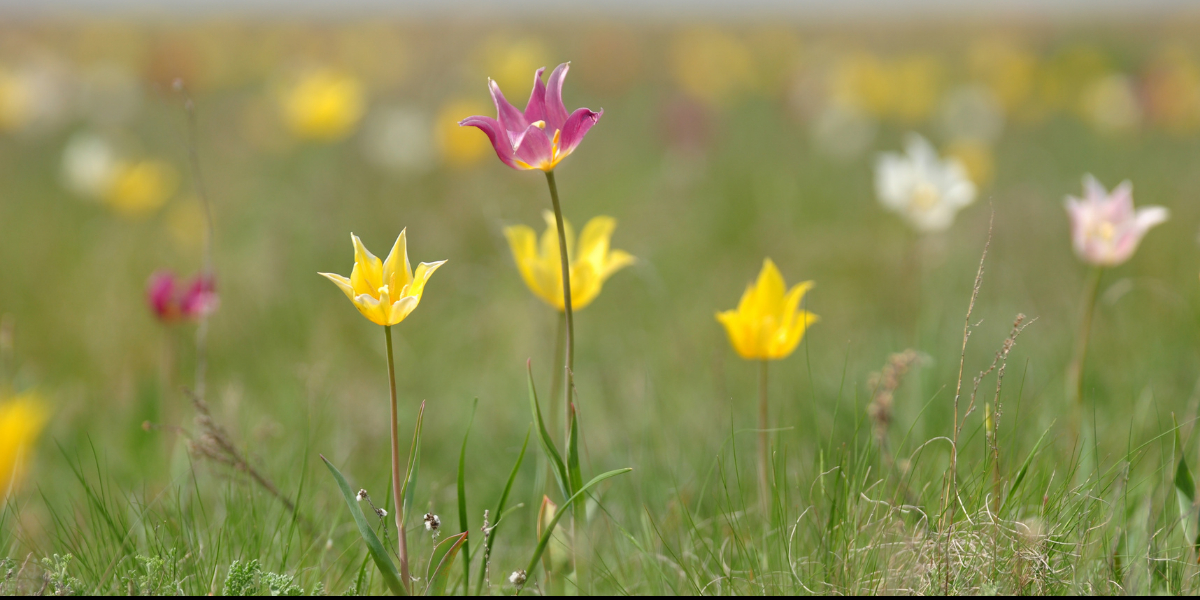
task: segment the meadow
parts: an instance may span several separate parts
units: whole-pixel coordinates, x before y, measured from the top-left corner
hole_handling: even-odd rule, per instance
[[[390,514],[388,357],[381,332],[318,272],[350,274],[352,232],[382,259],[403,229],[411,262],[448,261],[428,281],[418,309],[392,328],[401,441],[405,457],[424,401],[419,463],[407,516],[408,547],[421,591],[436,544],[466,530],[469,542],[442,583],[449,594],[1196,594],[1200,589],[1195,422],[1200,411],[1200,48],[1197,21],[1163,23],[889,28],[608,24],[506,29],[438,22],[239,23],[7,22],[0,29],[0,397],[36,397],[46,417],[0,510],[0,594],[389,594],[323,456]],[[494,115],[487,78],[523,107],[534,70],[570,61],[565,106],[605,110],[584,141],[554,170],[565,216],[578,230],[598,214],[616,219],[611,245],[634,256],[573,319],[581,480],[631,467],[589,489],[535,562],[544,497],[564,505],[531,411],[529,380],[535,385],[550,437],[566,456],[557,312],[528,290],[515,263],[504,228],[524,224],[540,235],[551,203],[543,174],[506,168],[479,131],[456,124],[470,115]],[[768,256],[789,284],[813,280],[802,306],[818,316],[795,351],[769,364],[770,478],[765,499],[756,483],[760,365],[736,353],[715,313],[734,308]],[[902,151],[911,131],[961,162],[979,192],[943,231],[921,232],[880,204],[875,184],[878,153]],[[1136,204],[1168,207],[1170,219],[1149,231],[1129,261],[1097,271],[1074,252],[1064,197],[1081,195],[1089,172],[1110,188],[1131,180]],[[200,319],[158,318],[147,302],[147,280],[164,269],[192,277],[206,262],[205,198],[212,213],[211,263],[219,305]],[[136,165],[124,187],[88,189],[90,167]],[[1070,374],[1090,298],[1095,304],[1077,402]],[[395,526],[364,511],[383,542],[396,544]],[[506,513],[492,534],[498,500],[511,484]],[[435,533],[421,522],[426,512],[441,518]]]

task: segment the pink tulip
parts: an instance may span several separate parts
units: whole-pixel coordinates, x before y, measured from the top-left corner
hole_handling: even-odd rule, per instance
[[[1129,259],[1148,230],[1168,219],[1170,211],[1160,206],[1150,206],[1135,210],[1132,195],[1132,184],[1125,180],[1110,193],[1089,173],[1083,177],[1084,198],[1066,197],[1066,208],[1070,219],[1073,244],[1076,254],[1084,261],[1097,266],[1108,267],[1120,265]]]
[[[512,168],[520,170],[538,169],[549,172],[576,148],[603,113],[580,108],[569,115],[562,100],[562,85],[570,64],[564,62],[552,72],[546,85],[541,80],[544,68],[537,70],[531,96],[523,113],[507,101],[494,81],[489,78],[489,88],[498,112],[498,120],[483,116],[473,116],[460,121],[460,126],[475,126],[487,135],[501,161]]]
[[[212,277],[207,275],[199,275],[186,285],[170,271],[160,271],[152,275],[147,286],[147,303],[157,318],[164,323],[170,323],[182,320],[196,320],[215,311],[219,302]]]

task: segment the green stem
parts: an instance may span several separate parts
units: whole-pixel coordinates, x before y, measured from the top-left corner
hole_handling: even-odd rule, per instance
[[[1099,292],[1103,271],[1103,267],[1095,267],[1092,272],[1082,301],[1083,305],[1083,312],[1076,341],[1075,356],[1068,368],[1067,377],[1067,393],[1072,402],[1074,412],[1075,428],[1075,440],[1079,441],[1082,430],[1082,417],[1084,401],[1084,373],[1092,323]]]
[[[565,227],[555,179],[553,171],[546,171],[546,177],[549,188],[556,220],[560,254],[561,271],[564,299],[564,313],[566,324],[566,391],[566,404],[569,405],[572,394],[573,382],[574,347],[574,332],[570,274],[570,265],[565,234]]]
[[[770,504],[769,500],[768,457],[768,360],[760,360],[759,395],[759,407],[758,462],[760,495],[764,512],[764,518],[769,518],[768,512]]]
[[[566,328],[565,379],[566,377],[564,406],[567,419],[567,431],[569,436],[571,412],[570,408],[573,388],[574,342],[574,331],[569,258],[565,233],[565,225],[553,170],[545,172],[556,220],[560,254],[561,276],[563,287],[563,303]],[[576,586],[581,589],[581,579],[579,555],[579,547],[582,541],[583,527],[581,510],[577,509],[573,511],[573,530],[572,557],[575,569]]]
[[[407,545],[403,511],[404,503],[404,489],[401,473],[397,397],[391,327],[384,326],[385,333],[390,391],[391,417],[391,446],[392,484],[394,507],[394,515],[397,529],[398,547],[398,556],[400,564],[401,583],[407,590],[410,582]]]
[[[553,374],[550,392],[550,409],[549,421],[553,424],[557,419],[558,405],[554,400],[561,392],[562,381],[564,371],[556,368],[552,368]],[[559,313],[557,321],[557,327],[555,335],[555,348],[551,364],[557,364],[559,360],[563,360],[566,322],[564,313]],[[564,444],[569,431],[569,417],[567,413],[569,409],[569,398],[567,404],[563,407],[565,428],[564,433]]]

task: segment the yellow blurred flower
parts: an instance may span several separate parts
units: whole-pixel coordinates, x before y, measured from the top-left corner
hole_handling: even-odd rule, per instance
[[[42,429],[48,417],[47,412],[39,398],[29,392],[18,396],[8,402],[0,403],[0,505],[5,500],[19,479],[28,451]]]
[[[294,135],[300,138],[327,141],[340,140],[352,132],[364,113],[366,103],[365,92],[360,82],[352,76],[326,69],[320,69],[306,73],[284,92],[280,100],[285,122]]]
[[[867,53],[858,53],[841,59],[836,65],[832,74],[831,93],[833,100],[838,104],[855,108],[876,117],[883,117],[888,110],[891,93],[891,82],[884,64],[874,55]]]
[[[637,260],[625,251],[610,249],[610,239],[616,224],[615,218],[598,216],[590,220],[584,228],[577,244],[570,222],[564,222],[571,286],[572,306],[575,311],[584,308],[598,296],[604,282],[613,274]],[[539,241],[533,229],[523,225],[507,227],[505,231],[517,266],[526,284],[535,295],[560,311],[564,310],[561,266],[555,217],[551,211],[545,211],[544,216],[547,226]]]
[[[968,176],[977,187],[984,187],[992,181],[995,167],[993,151],[989,145],[979,140],[967,138],[954,141],[947,145],[943,155],[951,159],[957,159],[965,168]]]
[[[23,125],[32,111],[32,99],[27,88],[15,73],[10,72],[6,69],[0,68],[0,131],[16,129]]]
[[[945,67],[936,56],[924,54],[915,54],[900,58],[890,68],[893,80],[891,85],[892,99],[891,113],[902,122],[910,124],[927,119],[936,107],[941,96]]]
[[[724,326],[734,349],[743,358],[749,360],[776,360],[786,358],[797,347],[807,328],[818,320],[817,316],[799,307],[805,293],[815,285],[810,281],[800,283],[785,292],[785,281],[774,263],[767,257],[756,282],[748,286],[736,309],[717,313],[716,317]]]
[[[458,124],[463,115],[485,114],[494,108],[490,105],[472,101],[455,101],[447,104],[438,111],[434,125],[435,142],[444,162],[456,166],[465,166],[476,162],[491,152],[492,148],[486,136],[482,136],[470,128],[463,127]]]
[[[331,273],[319,273],[335,283],[367,319],[379,325],[388,326],[400,323],[418,306],[426,283],[431,275],[447,261],[420,263],[414,274],[408,259],[406,247],[406,232],[402,230],[386,260],[382,261],[368,251],[356,235],[351,234],[355,252],[355,264],[349,278]]]
[[[503,36],[493,36],[480,47],[484,57],[483,64],[487,76],[494,80],[504,89],[525,89],[532,83],[532,75],[538,68],[547,66],[551,61],[549,51],[543,42],[535,38],[508,39]],[[463,114],[484,114],[467,112]]]
[[[972,77],[989,88],[1003,106],[1006,112],[1011,113],[1015,112],[1029,100],[1034,90],[1038,66],[1037,57],[1014,42],[996,38],[984,38],[972,44],[967,55],[968,69]]]
[[[119,163],[115,166],[110,184],[104,195],[104,202],[118,213],[128,217],[141,217],[158,210],[175,192],[178,181],[178,174],[170,164],[164,161],[151,159],[130,163]]]
[[[680,34],[672,41],[671,60],[672,72],[680,88],[691,97],[711,105],[719,106],[731,101],[755,85],[755,62],[751,50],[738,38],[721,30],[704,28],[690,30]]]

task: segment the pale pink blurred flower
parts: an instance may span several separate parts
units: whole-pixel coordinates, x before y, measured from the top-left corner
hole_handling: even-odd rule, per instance
[[[168,271],[159,271],[152,275],[147,286],[147,304],[158,319],[166,324],[182,320],[196,320],[215,311],[219,303],[219,298],[216,293],[213,278],[207,275],[199,275],[187,284]]]
[[[1136,250],[1143,236],[1153,227],[1166,221],[1169,217],[1169,210],[1160,206],[1150,206],[1135,210],[1132,195],[1132,185],[1127,179],[1109,193],[1092,175],[1088,174],[1083,177],[1084,195],[1082,199],[1068,195],[1065,205],[1071,222],[1071,231],[1074,250],[1081,259],[1093,265],[1104,267],[1117,266],[1127,261]]]
[[[515,169],[552,171],[556,165],[574,150],[603,113],[581,107],[569,115],[562,100],[563,81],[569,69],[569,63],[562,63],[552,72],[547,83],[542,82],[543,68],[536,71],[532,94],[523,113],[506,100],[495,81],[489,79],[489,88],[498,113],[498,119],[482,116],[471,116],[459,122],[461,126],[477,127],[487,135],[501,161]]]

